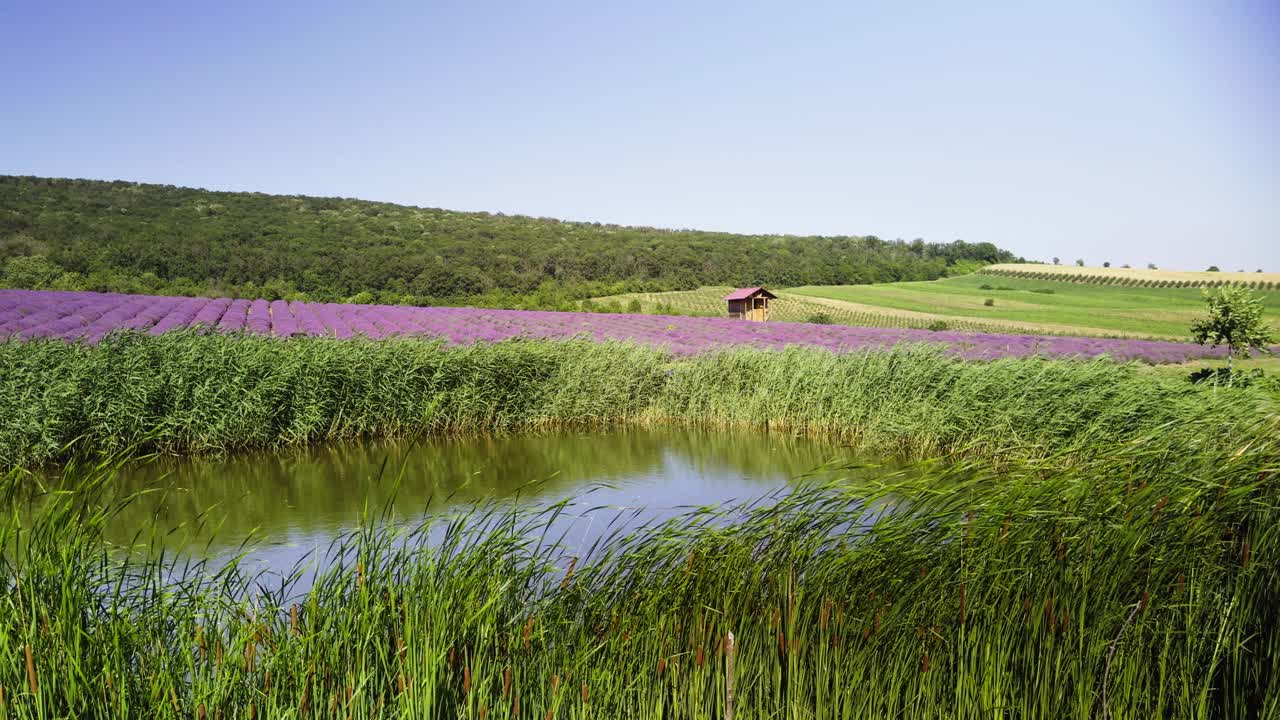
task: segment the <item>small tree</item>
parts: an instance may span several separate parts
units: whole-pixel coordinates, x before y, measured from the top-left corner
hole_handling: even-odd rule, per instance
[[[1083,267],[1085,264],[1083,259],[1078,259],[1074,262],[1076,266]]]
[[[1212,265],[1207,268],[1207,272],[1219,272],[1220,270],[1217,265]]]
[[[1158,269],[1155,263],[1148,263],[1147,265],[1147,269],[1151,270],[1155,270]]]
[[[1205,292],[1204,296],[1208,307],[1208,317],[1192,323],[1191,330],[1194,340],[1201,345],[1208,343],[1213,347],[1225,344],[1228,348],[1228,375],[1230,375],[1233,357],[1248,358],[1251,350],[1256,349],[1269,353],[1268,345],[1273,342],[1272,330],[1262,317],[1263,310],[1262,301],[1243,287],[1227,287],[1216,293]]]
[[[1056,257],[1053,257],[1052,260],[1054,265],[1059,265],[1060,263],[1060,258]]]

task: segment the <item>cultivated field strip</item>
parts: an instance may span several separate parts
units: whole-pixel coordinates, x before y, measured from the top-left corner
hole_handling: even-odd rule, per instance
[[[1218,287],[1235,285],[1261,290],[1271,290],[1280,289],[1280,273],[1239,272],[1176,271],[1130,268],[1065,266],[1029,263],[992,264],[980,270],[978,274],[1120,286],[1173,288],[1190,287]]]
[[[125,295],[73,292],[0,290],[0,336],[22,340],[49,338],[96,343],[113,331],[128,330],[156,335],[178,329],[202,327],[222,332],[246,332],[283,338],[297,335],[339,338],[409,336],[437,338],[455,345],[523,338],[542,339],[586,338],[598,341],[631,341],[665,348],[680,356],[721,348],[744,347],[775,349],[796,345],[843,351],[889,347],[906,343],[942,343],[955,355],[969,360],[1035,356],[1074,357],[1110,356],[1115,359],[1163,363],[1222,356],[1225,352],[1184,343],[1094,338],[956,332],[895,328],[870,328],[804,323],[751,323],[725,318],[508,310],[455,307],[414,307]]]

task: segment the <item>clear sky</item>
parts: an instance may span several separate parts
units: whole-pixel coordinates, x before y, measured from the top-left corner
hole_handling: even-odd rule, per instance
[[[1280,270],[1280,4],[1272,0],[1205,2],[818,3],[788,2],[416,2],[397,4],[217,0],[213,2],[0,2],[0,173],[147,181],[217,189],[346,196],[428,206],[672,227],[772,233],[874,234],[887,238],[990,241],[1033,259],[1200,268]]]

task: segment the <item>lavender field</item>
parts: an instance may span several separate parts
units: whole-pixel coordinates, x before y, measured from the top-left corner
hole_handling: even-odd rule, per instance
[[[457,307],[414,307],[129,295],[80,292],[0,290],[0,337],[21,339],[49,338],[96,343],[112,331],[127,330],[156,334],[200,325],[221,332],[247,332],[284,338],[299,335],[341,338],[407,336],[437,337],[451,344],[499,341],[518,337],[546,339],[585,337],[597,340],[624,340],[664,347],[681,356],[720,348],[742,346],[770,349],[799,345],[842,351],[889,347],[902,343],[943,343],[957,356],[972,360],[1041,355],[1055,357],[1106,357],[1155,363],[1175,363],[1200,358],[1225,356],[1225,352],[1186,343],[1133,340],[953,332],[790,323],[750,323],[726,318],[504,310]]]

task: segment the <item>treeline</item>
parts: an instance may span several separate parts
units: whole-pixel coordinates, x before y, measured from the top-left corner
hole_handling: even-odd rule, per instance
[[[712,285],[754,285],[850,284],[935,279],[1018,258],[990,243],[889,241],[872,236],[811,237],[750,235],[623,226],[487,213],[468,213],[358,200],[213,191],[137,183],[0,176],[0,283],[10,287],[183,295],[237,296],[309,300],[405,303],[482,302],[494,305],[553,306],[568,300],[630,292],[656,292]]]

